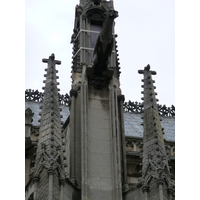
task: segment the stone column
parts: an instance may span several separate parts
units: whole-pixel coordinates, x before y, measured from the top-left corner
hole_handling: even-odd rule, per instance
[[[122,198],[121,176],[121,157],[120,155],[121,151],[120,146],[120,142],[121,138],[119,132],[119,123],[118,112],[117,93],[117,88],[116,83],[114,77],[113,78],[112,82],[111,80],[111,84],[109,87],[110,91],[109,92],[110,112],[111,126],[111,134],[110,132],[111,138],[112,158],[113,158],[112,163],[113,167],[112,165],[113,172],[112,172],[114,192],[113,199],[117,200],[121,200]]]
[[[144,200],[148,200],[148,193],[149,187],[147,186],[143,186],[142,190],[144,195]]]
[[[37,200],[37,185],[39,180],[39,176],[34,176],[33,181],[34,187],[33,200]]]
[[[116,88],[114,92],[115,107],[115,111],[116,127],[117,145],[116,149],[117,153],[117,169],[118,181],[117,185],[119,196],[119,200],[122,199],[122,183],[121,179],[122,181],[121,173],[122,169],[121,171],[121,149],[122,145],[121,140],[121,133],[119,127],[120,129],[119,116],[119,112],[118,101],[117,90]]]
[[[70,165],[70,177],[71,181],[75,184],[75,137],[74,139],[75,131],[75,125],[76,127],[75,118],[75,99],[77,95],[77,91],[73,89],[70,92],[71,101],[70,110],[70,124],[71,138],[70,142],[71,142],[70,146],[71,150]]]
[[[49,179],[49,187],[48,196],[48,200],[53,200],[53,180],[54,170],[53,169],[49,169],[48,171]]]
[[[83,81],[82,79],[81,90],[81,179],[82,177],[81,184],[81,198],[82,200],[86,200],[88,197],[88,175],[87,177],[88,171],[88,106],[87,108],[88,102],[88,90],[87,79],[85,74],[86,66],[83,65],[82,73]]]
[[[64,190],[65,180],[64,179],[60,179],[60,200],[64,200],[64,193],[63,188]]]
[[[122,154],[122,158],[123,174],[123,184],[124,190],[128,189],[127,178],[127,171],[126,154],[126,146],[125,137],[124,120],[124,116],[123,103],[125,99],[124,95],[118,95],[119,107],[120,114],[120,118],[121,130],[120,129],[121,134],[121,138]]]
[[[173,196],[173,190],[169,188],[168,190],[169,200],[172,200]]]
[[[111,85],[109,93],[110,93],[109,95],[110,111],[111,127],[110,132],[111,130],[111,135],[110,133],[111,138],[112,160],[112,170],[113,186],[114,190],[113,197],[114,199],[118,199],[118,193],[116,188],[117,182],[117,166],[116,149],[116,131],[115,126],[116,128],[114,113],[115,113],[114,108],[114,90],[113,85]]]
[[[159,200],[163,200],[163,180],[158,180],[157,182],[159,189]]]

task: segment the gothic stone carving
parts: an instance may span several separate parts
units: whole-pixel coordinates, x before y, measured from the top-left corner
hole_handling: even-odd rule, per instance
[[[91,0],[93,1],[95,5],[99,5],[101,1],[102,0]]]
[[[105,12],[104,15],[105,19],[102,30],[101,31],[97,39],[97,40],[94,51],[93,66],[95,73],[102,74],[102,72],[107,70],[107,67],[109,62],[113,47],[113,42],[114,44],[112,33],[112,29],[114,21],[115,18],[118,17],[118,12],[114,10],[110,10],[112,11]]]
[[[41,151],[43,152],[39,152],[40,154],[39,159],[35,162],[37,162],[35,166],[35,167],[32,168],[30,172],[30,176],[36,177],[34,176],[40,177],[40,174],[43,168],[45,168],[52,171],[58,170],[60,177],[60,178],[64,178],[63,169],[63,164],[62,160],[60,153],[60,147],[58,146],[56,150],[51,150],[50,154],[47,149],[46,151],[46,146],[43,142],[41,145]]]
[[[172,190],[174,193],[173,181],[172,181],[170,176],[171,176],[168,168],[166,164],[164,164],[164,162],[162,167],[156,167],[150,160],[150,162],[146,169],[143,173],[143,177],[139,179],[140,184],[144,185],[143,186],[142,188],[144,193],[145,190],[149,191],[149,189],[150,190],[150,186],[152,183],[150,182],[155,182],[159,185],[160,184],[164,185],[162,184],[166,183],[167,187],[168,190]],[[154,191],[150,191],[152,192]]]
[[[114,41],[112,34],[112,29],[114,21],[114,19],[118,16],[118,12],[113,10],[110,11],[106,12],[105,11],[104,16],[105,18],[102,30],[100,32],[95,45],[93,59],[93,64],[92,68],[87,67],[86,72],[87,76],[88,74],[89,80],[89,84],[90,84],[96,89],[101,89],[105,87],[108,83],[109,79],[113,76],[114,70],[108,69],[108,66],[113,47]]]
[[[108,84],[108,80],[105,76],[101,75],[94,75],[96,74],[92,75],[93,76],[89,77],[89,84],[91,84],[94,88],[99,90],[103,88]]]

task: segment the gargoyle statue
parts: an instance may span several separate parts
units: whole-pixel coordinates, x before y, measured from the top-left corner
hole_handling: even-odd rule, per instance
[[[101,1],[102,0],[91,0],[93,1],[95,5],[99,5]]]
[[[104,15],[105,19],[102,30],[101,31],[98,36],[94,50],[93,59],[93,68],[96,74],[102,74],[102,72],[107,70],[107,67],[109,63],[110,57],[112,52],[114,40],[113,42],[112,30],[113,24],[115,18],[118,17],[118,12],[114,10],[110,10],[112,11],[105,12]]]

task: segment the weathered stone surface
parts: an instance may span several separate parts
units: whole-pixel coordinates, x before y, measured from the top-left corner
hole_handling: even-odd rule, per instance
[[[158,107],[156,104],[154,89],[151,74],[156,74],[155,72],[149,71],[150,67],[151,66],[147,65],[144,70],[139,70],[139,73],[144,74],[144,112],[143,121],[144,131],[143,144],[144,142],[143,149],[142,172],[142,177],[141,182],[143,186],[143,191],[145,198],[149,200],[153,200],[168,199],[169,197],[167,193],[163,194],[166,189],[172,189],[172,182],[170,173],[169,166],[167,159],[163,136],[163,132],[160,121]],[[167,182],[167,185],[164,183]]]
[[[134,200],[132,199],[137,200],[143,200],[144,198],[144,194],[142,193],[142,189],[139,187],[135,187],[137,188],[134,188],[130,190],[126,193],[123,195],[123,199],[126,200]]]
[[[32,181],[34,182],[34,193],[33,195],[34,199],[41,199],[58,200],[60,193],[60,179],[63,179],[64,175],[63,156],[62,144],[61,131],[61,123],[58,93],[56,78],[57,79],[56,73],[55,64],[61,64],[61,61],[54,60],[55,57],[53,53],[48,59],[43,59],[43,62],[49,63],[48,64],[46,79],[45,83],[43,101],[41,107],[41,114],[39,135],[37,144],[37,148],[35,162],[35,166],[31,170],[30,176]],[[58,174],[57,169],[59,172]]]
[[[90,120],[88,124],[88,168],[89,190],[89,197],[92,199],[100,199],[100,198],[104,192],[108,195],[112,194],[112,186],[111,157],[111,149],[110,124],[109,111],[108,92],[106,96],[103,94],[99,95],[95,95],[95,93],[91,93],[89,100],[88,109],[88,117]],[[99,193],[100,197],[97,197],[97,193]],[[106,197],[110,199],[112,197],[108,196]]]

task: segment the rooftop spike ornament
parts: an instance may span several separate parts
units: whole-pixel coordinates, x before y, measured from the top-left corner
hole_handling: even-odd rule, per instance
[[[31,172],[30,177],[31,175],[34,185],[34,199],[51,199],[60,193],[61,188],[53,186],[53,182],[58,182],[64,179],[64,170],[62,150],[61,125],[60,115],[59,100],[58,90],[57,86],[56,75],[57,70],[55,68],[55,64],[61,64],[61,61],[55,59],[55,55],[51,54],[48,59],[45,58],[41,61],[48,64],[46,78],[45,83],[43,100],[41,108],[41,116],[40,123],[39,136],[36,155],[35,165]]]
[[[159,112],[154,90],[152,75],[156,75],[156,72],[150,70],[150,66],[149,64],[142,70],[138,70],[138,73],[145,75],[143,80],[144,84],[144,93],[143,91],[144,96],[143,101],[144,99],[144,108],[143,125],[144,129],[143,138],[143,146],[142,175],[141,182],[143,186],[142,189],[146,200],[147,199],[171,199],[173,191],[172,188],[172,182],[168,163],[167,158],[163,136],[163,132],[160,121]],[[158,185],[155,189],[154,185]]]

